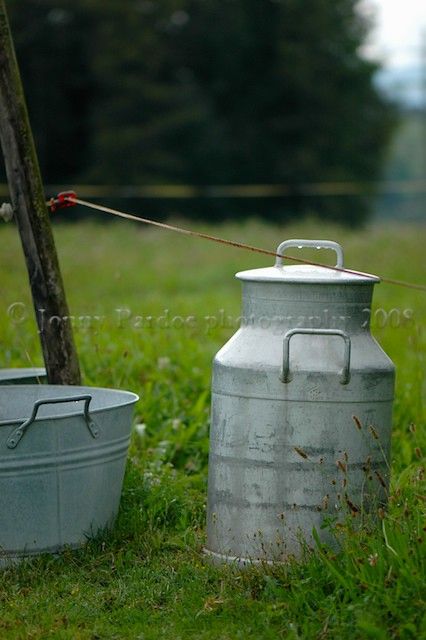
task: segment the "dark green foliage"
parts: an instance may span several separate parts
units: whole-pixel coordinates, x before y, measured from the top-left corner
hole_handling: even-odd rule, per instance
[[[97,80],[92,73],[88,46],[91,34],[92,15],[78,8],[82,3],[56,2],[52,0],[37,2],[26,0],[13,0],[7,3],[13,36],[42,172],[45,178],[52,183],[71,180],[86,168],[88,144],[92,133],[89,120],[91,105]]]
[[[371,85],[376,66],[360,58],[358,51],[368,27],[356,11],[357,0],[159,0],[116,1],[108,0],[42,1],[14,0],[11,4],[12,21],[46,179],[50,182],[78,179],[107,184],[188,183],[198,185],[221,184],[289,184],[292,192],[286,199],[182,201],[145,205],[145,210],[162,216],[177,210],[186,215],[207,215],[212,218],[253,214],[281,218],[316,211],[319,215],[355,224],[363,221],[368,211],[368,197],[307,197],[302,184],[335,181],[371,181],[378,177],[382,159],[394,122],[393,110]]]

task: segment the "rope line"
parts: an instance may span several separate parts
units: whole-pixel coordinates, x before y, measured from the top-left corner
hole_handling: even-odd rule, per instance
[[[417,284],[394,279],[365,273],[356,270],[327,265],[322,263],[278,253],[244,243],[225,239],[202,232],[191,230],[173,225],[138,216],[84,200],[71,196],[67,196],[68,201],[85,207],[137,222],[180,233],[186,235],[200,238],[225,245],[257,253],[274,257],[281,257],[287,260],[308,265],[322,267],[339,272],[362,276],[374,280],[379,276],[381,281],[385,283],[418,290],[426,292],[426,285]]]

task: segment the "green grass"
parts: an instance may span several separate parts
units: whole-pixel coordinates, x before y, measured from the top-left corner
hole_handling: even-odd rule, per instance
[[[424,611],[424,501],[424,430],[426,293],[382,284],[375,291],[373,318],[373,332],[398,367],[393,433],[392,486],[389,510],[375,531],[358,531],[355,520],[336,530],[343,551],[336,553],[322,548],[307,553],[303,563],[240,572],[231,568],[214,568],[204,563],[201,554],[204,538],[209,411],[210,364],[214,354],[233,332],[233,319],[239,315],[240,287],[233,277],[237,270],[270,264],[269,258],[127,223],[105,226],[87,224],[55,227],[55,235],[70,306],[75,319],[77,342],[86,384],[126,388],[141,394],[135,421],[140,425],[133,435],[119,517],[114,531],[101,535],[78,552],[67,552],[57,559],[46,556],[2,572],[0,586],[0,638],[143,639],[172,638],[229,639],[268,638],[406,639],[426,637]],[[204,228],[219,235],[273,249],[280,240],[292,237],[329,237],[343,243],[347,266],[402,279],[425,283],[424,250],[424,226],[379,226],[357,232],[312,222],[278,228],[251,221],[244,224]],[[3,367],[42,364],[32,313],[24,265],[15,228],[3,224],[0,228],[1,253],[0,360]],[[165,327],[173,318],[193,316],[186,326]],[[146,317],[164,316],[161,327]]]

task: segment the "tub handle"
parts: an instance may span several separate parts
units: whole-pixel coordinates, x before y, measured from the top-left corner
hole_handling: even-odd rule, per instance
[[[88,428],[93,438],[97,438],[99,436],[100,432],[98,427],[91,417],[89,411],[89,406],[93,396],[86,394],[88,395],[79,395],[60,398],[44,399],[37,400],[34,404],[30,417],[21,424],[12,432],[7,440],[7,447],[14,450],[27,430],[35,420],[36,418],[39,407],[45,404],[55,404],[73,402],[84,401],[84,406],[83,413]]]
[[[342,246],[336,242],[328,240],[291,239],[289,239],[281,243],[278,247],[276,253],[282,255],[276,256],[275,266],[282,266],[283,262],[283,258],[282,256],[288,248],[293,248],[295,247],[300,249],[306,247],[321,249],[330,249],[336,252],[337,256],[336,267],[343,268],[344,259]]]
[[[283,357],[282,368],[280,378],[282,382],[287,383],[291,381],[290,372],[290,341],[293,336],[298,334],[307,335],[332,335],[341,337],[344,341],[345,345],[344,352],[344,364],[340,376],[340,383],[344,385],[349,383],[350,377],[351,340],[348,334],[342,330],[332,329],[297,328],[296,328],[287,332],[284,337],[283,348]]]

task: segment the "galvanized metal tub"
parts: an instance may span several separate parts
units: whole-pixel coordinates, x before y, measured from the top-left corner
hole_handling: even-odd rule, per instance
[[[118,511],[131,428],[133,408],[138,396],[130,392],[99,388],[49,385],[12,385],[0,387],[0,566],[31,556],[46,552],[56,553],[67,547],[77,547],[83,544],[99,530],[111,526]]]
[[[46,372],[44,368],[8,368],[4,369],[0,369],[0,385],[17,384],[39,384],[46,381]]]

